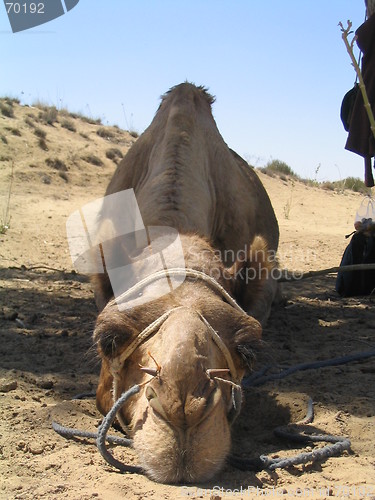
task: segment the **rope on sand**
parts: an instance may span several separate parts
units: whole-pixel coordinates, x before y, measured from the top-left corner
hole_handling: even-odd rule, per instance
[[[108,450],[106,446],[106,441],[112,444],[116,444],[129,447],[133,444],[132,440],[127,438],[122,438],[114,436],[107,436],[108,431],[112,424],[115,418],[117,413],[125,402],[131,397],[139,392],[141,386],[135,385],[122,394],[105,417],[99,427],[97,433],[93,433],[76,429],[65,427],[53,421],[52,426],[55,431],[62,436],[68,438],[76,437],[91,438],[95,439],[99,451],[103,457],[108,463],[122,472],[135,473],[142,473],[143,471],[140,467],[127,465],[117,460]]]
[[[314,271],[309,271],[304,273],[300,272],[296,273],[297,272],[290,273],[286,270],[282,270],[282,274],[277,281],[279,282],[290,282],[299,281],[302,279],[313,278],[313,277],[325,275],[333,273],[334,274],[340,272],[349,272],[363,270],[375,270],[375,263],[370,263],[368,264],[355,264],[343,266],[337,266],[325,269],[318,270]]]
[[[270,381],[282,379],[299,371],[303,371],[313,369],[317,369],[327,367],[336,366],[349,363],[354,361],[358,361],[370,358],[375,356],[375,350],[371,350],[340,357],[317,361],[298,364],[287,368],[278,373],[267,375],[264,374],[272,367],[268,365],[258,372],[256,372],[242,381],[242,387],[246,388],[258,386]]]
[[[136,394],[140,391],[140,385],[135,385],[123,393],[115,403],[104,419],[99,427],[96,441],[98,449],[103,457],[108,463],[122,472],[141,473],[143,470],[139,467],[126,465],[114,458],[112,454],[107,449],[105,443],[108,431],[122,405],[132,396]]]
[[[61,425],[54,421],[52,421],[52,427],[55,431],[57,433],[63,437],[68,438],[73,438],[78,437],[90,439],[97,439],[98,433],[91,432],[72,428],[67,427]],[[108,435],[106,438],[107,442],[111,444],[115,444],[123,446],[132,446],[132,439]]]
[[[304,452],[291,457],[282,457],[272,458],[262,455],[256,459],[250,459],[234,456],[229,456],[229,463],[233,466],[241,470],[261,471],[265,469],[272,470],[279,468],[285,468],[297,465],[324,460],[330,457],[339,455],[345,450],[350,449],[351,444],[350,440],[344,437],[340,437],[327,434],[305,434],[302,430],[299,431],[298,426],[305,424],[312,423],[314,418],[313,401],[309,397],[307,415],[304,419],[296,424],[290,424],[283,427],[279,427],[274,430],[274,434],[278,437],[305,444],[313,442],[324,442],[333,443],[309,452]]]
[[[326,434],[318,435],[307,434],[298,431],[298,428],[294,425],[275,428],[275,436],[301,443],[319,442],[323,441],[332,443],[311,452],[301,453],[292,457],[278,458],[270,458],[263,455],[256,459],[248,459],[234,456],[230,456],[228,460],[231,465],[241,470],[245,470],[260,471],[265,469],[274,470],[277,468],[284,468],[309,462],[315,462],[319,460],[324,460],[332,456],[336,456],[349,449],[351,444],[349,439]],[[109,464],[122,472],[133,473],[143,473],[143,470],[139,467],[127,465],[115,459],[106,446],[106,442],[123,446],[132,446],[132,440],[127,438],[121,438],[107,435],[109,428],[110,428],[117,413],[123,404],[132,396],[139,392],[140,387],[135,385],[123,394],[115,403],[102,422],[97,433],[93,433],[65,427],[52,421],[52,428],[59,434],[66,438],[79,437],[96,439],[97,446],[102,456]],[[313,407],[313,403],[310,397],[308,404],[308,410],[306,418],[296,425],[311,423],[314,417]]]
[[[242,470],[260,471],[264,469],[273,470],[277,468],[284,468],[309,462],[314,462],[336,456],[349,449],[351,445],[350,440],[344,437],[322,434],[317,435],[304,433],[298,430],[298,425],[312,423],[314,418],[313,403],[310,397],[306,419],[296,424],[276,428],[274,432],[276,436],[300,443],[327,442],[331,444],[306,453],[301,453],[293,457],[273,459],[263,455],[256,459],[248,459],[234,456],[230,456],[228,460],[230,464]],[[65,427],[53,421],[52,426],[55,431],[66,438],[79,437],[96,439],[98,448],[102,456],[109,464],[123,472],[144,473],[140,467],[126,465],[114,458],[106,447],[105,441],[123,446],[132,446],[132,440],[127,438],[121,438],[113,436],[107,436],[108,431],[112,424],[118,411],[128,399],[139,392],[141,386],[135,385],[122,394],[102,421],[97,434]],[[298,364],[288,368],[277,374],[265,375],[270,367],[265,367],[260,371],[243,380],[243,388],[258,386],[270,381],[284,378],[298,371],[339,365],[369,358],[375,356],[375,350],[350,355],[316,362]]]

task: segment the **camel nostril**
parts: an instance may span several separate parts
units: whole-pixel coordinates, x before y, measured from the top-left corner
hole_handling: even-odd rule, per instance
[[[166,420],[168,420],[168,419],[167,415],[158,398],[156,397],[152,397],[154,398],[149,399],[149,404],[152,409],[161,417]]]
[[[161,417],[166,420],[168,420],[167,414],[166,413],[162,405],[159,400],[155,391],[151,386],[146,387],[145,396],[149,403],[149,406]]]

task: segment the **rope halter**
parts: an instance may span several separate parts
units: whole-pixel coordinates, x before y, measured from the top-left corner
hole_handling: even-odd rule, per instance
[[[120,302],[137,293],[146,286],[159,279],[170,276],[183,275],[199,279],[210,285],[215,291],[219,292],[224,299],[236,309],[246,315],[244,311],[222,286],[215,279],[200,271],[188,268],[175,268],[166,270],[159,271],[145,278],[123,293],[108,303],[112,305]],[[178,306],[167,311],[144,329],[138,335],[121,354],[112,359],[110,365],[110,369],[113,377],[112,396],[114,401],[117,401],[121,394],[120,388],[121,372],[125,362],[136,350],[139,346],[156,333],[173,312],[184,309],[190,309],[186,306]],[[226,361],[232,381],[217,377],[212,377],[232,386],[232,404],[235,410],[235,416],[232,420],[239,414],[241,402],[241,394],[240,379],[231,354],[225,343],[203,315],[197,311],[195,312],[206,326],[211,338],[215,343],[222,353]],[[128,428],[119,412],[117,417],[125,432]]]

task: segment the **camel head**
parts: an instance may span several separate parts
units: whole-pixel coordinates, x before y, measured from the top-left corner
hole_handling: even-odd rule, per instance
[[[131,311],[119,312],[114,302],[109,302],[98,318],[94,335],[103,362],[97,394],[97,406],[106,415],[113,403],[113,399],[135,384],[143,384],[139,393],[127,403],[120,413],[119,420],[132,436],[141,465],[151,479],[165,483],[196,482],[207,480],[213,476],[222,468],[231,446],[230,426],[239,412],[241,401],[240,381],[244,373],[244,364],[237,350],[238,345],[255,345],[260,338],[261,330],[260,324],[252,318],[240,313],[218,298],[208,294],[192,307],[167,305],[164,298],[162,308],[159,300]],[[136,341],[137,346],[133,351],[134,339],[154,321],[157,317],[154,330],[147,339]]]

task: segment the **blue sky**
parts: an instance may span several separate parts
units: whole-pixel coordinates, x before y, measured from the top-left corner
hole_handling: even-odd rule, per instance
[[[363,162],[361,158],[344,150],[346,135],[340,120],[339,113],[342,97],[354,85],[355,75],[342,40],[338,22],[350,19],[355,29],[364,21],[365,9],[364,0],[272,0],[268,1],[236,0],[191,0],[184,2],[177,0],[81,0],[76,7],[61,17],[31,30],[12,34],[4,6],[0,4],[0,29],[1,63],[0,94],[16,97],[29,104],[38,100],[95,117],[102,117],[103,123],[116,124],[142,132],[150,123],[159,104],[159,97],[172,86],[186,80],[205,85],[216,98],[213,110],[218,127],[228,145],[255,166],[262,166],[272,159],[279,159],[289,164],[293,170],[303,177],[321,180],[334,180],[351,176],[363,178]]]

